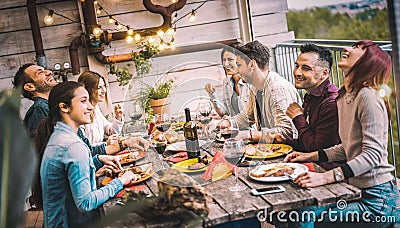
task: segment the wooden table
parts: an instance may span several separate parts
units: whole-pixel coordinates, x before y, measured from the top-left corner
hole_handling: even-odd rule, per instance
[[[234,184],[235,177],[233,175],[226,178],[203,186],[212,198],[213,202],[208,206],[210,211],[207,218],[198,218],[194,213],[184,212],[174,216],[147,220],[139,215],[130,212],[124,219],[120,219],[106,227],[153,227],[164,226],[171,227],[186,226],[196,218],[201,221],[194,226],[200,226],[207,227],[227,222],[232,221],[256,217],[258,213],[286,210],[292,210],[313,205],[322,205],[333,204],[342,199],[347,201],[351,201],[361,197],[361,193],[360,189],[345,183],[335,183],[324,186],[308,189],[303,189],[288,181],[278,183],[286,188],[285,192],[259,196],[254,196],[250,193],[250,189],[276,185],[277,183],[266,183],[254,181],[248,177],[248,173],[251,168],[239,167],[239,179],[242,185],[246,185],[248,189],[238,192],[233,192],[229,191],[228,187]],[[158,194],[157,183],[157,175],[155,175],[144,183],[146,186],[145,193],[156,195]],[[115,210],[123,207],[116,203],[120,200],[114,198],[104,204],[105,215],[110,214]],[[208,153],[213,154],[218,150],[222,150],[222,145],[215,142],[204,145],[202,153]],[[197,182],[202,182],[201,177],[202,173],[190,174]],[[282,161],[283,157],[264,161],[262,163],[273,163]],[[148,159],[157,158],[158,154],[152,154],[138,163],[146,162]],[[155,161],[154,166],[167,165],[159,161]],[[320,169],[316,164],[317,171]]]

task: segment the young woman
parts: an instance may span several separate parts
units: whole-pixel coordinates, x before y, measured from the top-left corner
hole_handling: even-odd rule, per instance
[[[99,74],[91,71],[87,71],[82,73],[77,81],[83,83],[86,89],[89,93],[91,103],[94,107],[94,111],[92,115],[92,122],[83,126],[85,136],[89,139],[90,143],[95,145],[96,144],[103,142],[105,134],[109,136],[113,134],[119,134],[121,130],[123,124],[122,119],[122,114],[121,107],[118,105],[114,107],[115,119],[111,122],[106,119],[99,108],[98,103],[108,101],[107,94],[107,90],[104,77]]]
[[[246,104],[248,100],[249,94],[249,89],[248,85],[241,80],[241,78],[237,72],[236,58],[236,49],[229,46],[227,46],[222,49],[221,56],[222,64],[224,68],[226,76],[223,81],[223,98],[222,102],[218,100],[215,96],[215,90],[214,86],[210,83],[206,84],[205,89],[209,95],[215,109],[217,113],[221,116],[228,115],[233,116],[239,113],[246,108]]]
[[[123,185],[128,184],[133,178],[133,173],[129,171],[120,177],[115,179],[105,186],[99,189],[96,188],[95,175],[95,170],[104,164],[109,165],[121,169],[121,166],[117,157],[105,155],[97,155],[93,157],[87,145],[78,137],[77,132],[80,125],[91,123],[91,114],[93,107],[89,100],[89,96],[86,90],[80,83],[71,81],[69,82],[64,82],[55,86],[50,93],[48,102],[49,108],[49,116],[44,119],[38,127],[37,133],[43,136],[42,144],[38,143],[38,149],[40,153],[44,152],[40,170],[41,182],[43,197],[44,223],[44,227],[82,227],[86,225],[91,224],[100,217],[99,206],[111,197],[123,189]]]
[[[390,116],[390,109],[387,100],[379,96],[377,90],[381,84],[388,82],[392,67],[391,60],[388,54],[381,50],[379,46],[371,41],[359,41],[349,48],[344,48],[339,65],[345,75],[344,86],[340,91],[337,101],[339,118],[339,133],[342,143],[330,148],[310,153],[302,153],[296,152],[292,153],[285,158],[284,162],[329,161],[347,160],[346,164],[329,171],[322,173],[308,172],[298,176],[295,181],[300,187],[314,187],[348,179],[349,183],[361,189],[362,193],[361,199],[355,202],[348,203],[346,209],[338,208],[334,205],[319,207],[309,207],[298,212],[313,211],[317,217],[308,217],[303,221],[294,225],[298,227],[314,227],[314,221],[323,217],[323,223],[334,223],[328,219],[336,218],[340,221],[338,216],[343,214],[342,221],[346,221],[347,213],[356,213],[359,217],[359,224],[347,218],[349,222],[354,222],[350,226],[379,227],[393,223],[390,218],[400,219],[398,192],[396,186],[392,183],[393,177],[391,173],[394,168],[388,162],[387,142],[388,138],[388,123]],[[382,220],[386,223],[378,223]]]

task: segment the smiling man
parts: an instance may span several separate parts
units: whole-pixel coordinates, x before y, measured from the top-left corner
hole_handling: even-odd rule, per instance
[[[33,138],[35,133],[36,128],[42,119],[43,120],[48,114],[48,97],[51,90],[57,83],[54,78],[52,72],[32,63],[28,63],[20,67],[14,78],[13,85],[14,83],[14,87],[22,87],[22,92],[24,97],[34,101],[33,105],[29,108],[24,118],[24,124],[26,127],[30,136]]]
[[[338,112],[336,102],[336,98],[338,94],[338,88],[329,82],[329,75],[332,64],[332,59],[331,52],[327,49],[313,44],[307,43],[300,47],[301,52],[296,61],[293,73],[295,81],[295,87],[298,89],[303,89],[307,92],[304,98],[304,102],[302,107],[297,103],[291,103],[285,112],[292,120],[295,125],[298,132],[298,139],[286,138],[285,143],[293,146],[295,150],[307,152],[327,148],[340,143],[340,139],[338,133]],[[327,170],[339,166],[334,163],[321,163],[320,165]]]

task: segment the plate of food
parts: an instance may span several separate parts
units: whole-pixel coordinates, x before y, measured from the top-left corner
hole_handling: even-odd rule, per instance
[[[285,155],[291,152],[293,148],[291,146],[283,144],[247,144],[246,147],[245,157],[247,158],[254,159],[260,159],[273,158]]]
[[[120,160],[121,165],[123,165],[131,163],[141,159],[146,156],[146,153],[142,151],[132,151],[125,153],[123,151],[116,155],[117,156],[121,159]]]
[[[197,158],[188,159],[174,164],[174,165],[171,166],[172,169],[175,169],[181,172],[189,173],[205,171],[208,167],[208,162],[212,160],[212,156],[210,160],[209,158],[206,163],[203,160],[199,162],[199,159]]]
[[[308,167],[302,164],[296,163],[274,163],[270,164],[262,165],[256,167],[249,172],[249,177],[252,179],[263,182],[272,182],[285,181],[290,179],[286,176],[285,173],[291,175],[292,177],[296,177],[300,174],[305,172],[308,171]]]
[[[106,185],[115,178],[117,178],[121,176],[127,171],[131,171],[133,172],[135,177],[134,178],[127,186],[134,185],[139,183],[149,178],[154,174],[154,170],[152,168],[152,163],[148,163],[146,164],[142,164],[144,165],[130,167],[122,171],[118,170],[118,171],[111,174],[107,177],[103,179],[102,184],[102,185]]]

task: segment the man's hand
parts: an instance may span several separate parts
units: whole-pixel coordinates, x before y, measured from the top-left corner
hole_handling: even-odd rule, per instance
[[[292,103],[288,106],[288,107],[286,111],[287,116],[292,119],[293,119],[297,116],[303,114],[304,112],[303,108],[298,104],[299,103],[294,102]]]
[[[127,136],[125,137],[126,143],[126,145],[131,148],[135,148],[141,151],[146,151],[149,147],[150,145],[148,141],[141,137],[137,137]]]
[[[103,155],[99,155],[98,158],[104,165],[108,165],[111,166],[116,169],[123,170],[123,169],[120,163],[120,158],[117,156]]]

